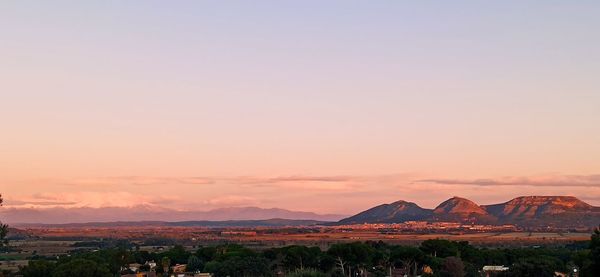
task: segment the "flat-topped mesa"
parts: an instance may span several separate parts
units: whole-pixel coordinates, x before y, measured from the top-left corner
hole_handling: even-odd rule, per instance
[[[485,206],[487,211],[499,217],[509,217],[514,218],[518,217],[525,218],[532,218],[537,216],[557,214],[568,212],[578,212],[597,211],[597,208],[586,203],[573,196],[521,196],[513,199],[507,202],[499,204]]]
[[[573,196],[521,196],[513,199],[507,202],[507,204],[514,205],[551,205],[563,207],[569,209],[588,209],[594,207],[584,202]]]
[[[434,209],[433,213],[436,214],[466,214],[464,215],[475,214],[485,215],[489,213],[485,209],[474,202],[468,199],[454,196],[454,197],[449,199],[443,202]]]

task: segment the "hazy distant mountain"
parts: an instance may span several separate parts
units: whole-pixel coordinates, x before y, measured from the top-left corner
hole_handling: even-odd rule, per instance
[[[600,207],[594,207],[572,196],[527,196],[513,199],[505,203],[481,206],[468,199],[457,197],[450,198],[442,203],[432,210],[422,208],[411,202],[401,201],[380,205],[339,221],[338,224],[385,223],[402,222],[411,220],[457,222],[492,224],[513,224],[526,227],[543,227],[547,226],[560,227],[594,227],[600,225]]]
[[[370,209],[348,218],[343,219],[338,223],[345,224],[359,224],[367,222],[372,223],[383,223],[400,222],[414,220],[419,220],[431,216],[432,212],[431,210],[422,208],[415,203],[403,201],[402,200],[389,204],[383,204]]]
[[[59,224],[47,224],[35,223],[17,224],[16,227],[42,227],[79,228],[102,227],[142,227],[140,226],[169,227],[271,227],[294,226],[309,226],[327,223],[329,222],[310,220],[297,220],[273,218],[274,219],[258,220],[236,220],[214,221],[185,221],[177,222],[155,221],[128,221],[106,222],[73,223]],[[21,235],[26,232],[21,231]],[[14,229],[16,231],[20,230]]]
[[[65,223],[103,222],[126,221],[202,221],[247,220],[263,220],[276,218],[300,220],[336,221],[344,217],[340,215],[328,214],[318,214],[310,212],[293,211],[274,208],[266,209],[255,207],[244,207],[224,208],[205,211],[181,211],[142,205],[141,205],[127,208],[119,207],[93,208],[56,208],[38,209],[22,208],[18,209],[14,208],[6,208],[0,209],[0,217],[4,222],[11,223],[48,223],[52,224]]]

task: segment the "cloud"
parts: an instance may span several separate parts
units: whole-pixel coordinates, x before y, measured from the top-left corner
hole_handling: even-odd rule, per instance
[[[182,186],[199,187],[204,186],[241,185],[249,187],[306,187],[326,190],[355,188],[368,185],[381,184],[392,184],[400,182],[406,183],[414,175],[410,174],[391,174],[389,175],[313,175],[263,176],[235,176],[231,177],[213,176],[166,177],[146,176],[115,176],[91,178],[63,179],[52,179],[30,180],[26,181],[27,184],[32,185],[59,186],[76,187],[83,190],[95,190],[100,187],[104,188],[113,187],[128,187],[132,188],[139,187]]]
[[[39,187],[40,182],[32,182],[38,193],[31,195],[5,194],[6,207],[29,207],[43,209],[55,207],[71,208],[84,207],[133,207],[143,205],[152,209],[163,207],[174,210],[184,211],[246,206],[273,207],[307,211],[350,214],[379,204],[402,200],[415,202],[424,207],[434,207],[442,201],[454,195],[466,197],[485,204],[501,202],[523,194],[534,195],[571,195],[591,201],[591,204],[598,205],[600,200],[600,175],[545,175],[522,177],[507,177],[468,179],[432,177],[415,173],[372,175],[301,175],[212,177],[208,176],[176,177],[129,176],[77,179],[66,182],[45,183]],[[64,183],[77,184],[77,186],[61,187]]]
[[[268,178],[264,180],[272,183],[293,182],[346,182],[355,181],[357,177],[349,176],[285,176],[284,177],[280,177]]]
[[[62,185],[84,187],[113,186],[161,186],[194,185],[214,185],[218,184],[239,185],[264,186],[293,186],[296,184],[313,184],[311,186],[315,188],[332,189],[339,188],[341,183],[354,183],[360,179],[363,180],[363,177],[351,176],[308,176],[294,175],[292,176],[260,177],[252,176],[224,177],[205,176],[199,177],[162,177],[140,176],[122,176],[65,180],[43,180],[39,182],[48,183],[58,183]],[[322,185],[314,185],[318,183]]]
[[[37,208],[41,209],[62,207],[60,208],[77,208],[86,207],[90,208],[113,207],[132,207],[141,205],[152,206],[168,201],[173,201],[174,197],[154,196],[146,195],[120,191],[106,192],[94,192],[87,191],[83,192],[47,193],[40,193],[33,195],[19,197],[19,201],[12,198],[6,200],[6,208]]]
[[[12,201],[11,206],[43,208],[60,207],[117,207],[143,205],[181,210],[200,210],[236,206],[280,207],[302,210],[320,211],[326,209],[330,212],[342,212],[335,208],[326,208],[329,204],[333,207],[347,207],[340,199],[339,195],[360,195],[361,199],[372,198],[378,201],[380,195],[394,197],[398,192],[398,187],[409,184],[411,179],[407,175],[397,174],[395,175],[288,175],[272,176],[190,176],[163,177],[149,176],[123,176],[44,180],[30,180],[24,185],[34,188],[45,188],[49,191],[32,195],[22,195],[11,194],[11,198],[20,202]]]
[[[389,175],[329,175],[322,175],[318,176],[308,175],[298,175],[271,177],[236,177],[218,181],[230,184],[237,184],[242,185],[247,188],[260,187],[269,187],[275,189],[292,189],[309,190],[314,192],[318,191],[344,193],[351,191],[358,193],[364,192],[366,190],[372,190],[378,187],[385,187],[389,188],[409,183],[413,174],[391,174]]]
[[[432,183],[446,185],[462,185],[485,186],[525,186],[548,187],[591,187],[600,188],[600,175],[596,174],[597,175],[552,175],[529,177],[510,177],[496,178],[474,179],[424,179],[416,180],[416,182],[427,183]]]
[[[10,199],[4,203],[8,206],[26,205],[41,206],[52,206],[69,205],[73,205],[77,204],[77,202],[69,201],[28,201],[14,200]]]
[[[344,182],[351,181],[357,177],[353,176],[315,176],[309,175],[305,176],[299,175],[293,175],[289,176],[280,176],[270,177],[248,176],[226,177],[203,177],[209,179],[213,182],[223,182],[241,184],[268,183],[275,183],[298,182]]]
[[[194,185],[201,185],[212,184],[215,182],[214,178],[208,177],[164,177],[142,176],[113,176],[111,177],[88,178],[64,181],[62,182],[68,185],[75,185],[79,186],[84,185],[90,185],[94,186],[99,185],[122,185],[145,186],[168,185],[183,185],[187,184]]]

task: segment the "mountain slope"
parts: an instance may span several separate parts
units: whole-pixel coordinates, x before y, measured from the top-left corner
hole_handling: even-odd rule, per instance
[[[461,197],[453,197],[443,202],[432,210],[422,208],[411,202],[401,201],[377,206],[337,222],[336,224],[389,223],[398,223],[412,220],[436,222],[455,222],[479,224],[512,224],[524,227],[557,227],[564,228],[587,227],[596,227],[600,222],[600,207],[594,207],[572,196],[527,196],[516,198],[504,203],[480,206],[472,201]]]
[[[432,221],[440,221],[463,222],[494,224],[497,220],[494,216],[490,215],[485,209],[474,202],[465,198],[457,197],[453,197],[443,202],[434,209]]]
[[[465,198],[457,197],[453,197],[443,202],[434,209],[433,214],[458,214],[462,215],[479,214],[484,214],[482,215],[488,214],[486,210],[478,205],[472,201]]]
[[[515,198],[507,202],[498,204],[483,206],[487,211],[497,217],[501,222],[518,224],[524,226],[559,226],[563,225],[574,226],[593,226],[600,223],[600,207],[594,207],[572,196],[524,196]]]
[[[560,214],[565,212],[574,211],[586,212],[595,210],[596,208],[572,196],[521,196],[504,203],[484,206],[487,211],[501,218],[519,218],[530,219],[544,215]]]
[[[354,216],[343,219],[338,223],[343,224],[350,224],[373,223],[387,223],[400,222],[414,220],[422,220],[431,216],[432,210],[421,208],[415,203],[404,201],[398,201],[393,203],[380,205],[362,212]]]

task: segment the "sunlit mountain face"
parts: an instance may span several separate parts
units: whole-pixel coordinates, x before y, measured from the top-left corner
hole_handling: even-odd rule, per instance
[[[525,196],[515,198],[505,203],[486,205],[479,205],[469,199],[458,197],[451,198],[441,203],[434,209],[424,209],[411,202],[399,201],[389,204],[385,204],[372,208],[353,216],[340,220],[338,224],[387,223],[399,223],[409,221],[454,222],[480,224],[512,224],[527,227],[544,227],[549,226],[562,228],[573,227],[595,227],[600,221],[600,208],[588,204],[572,196]]]

